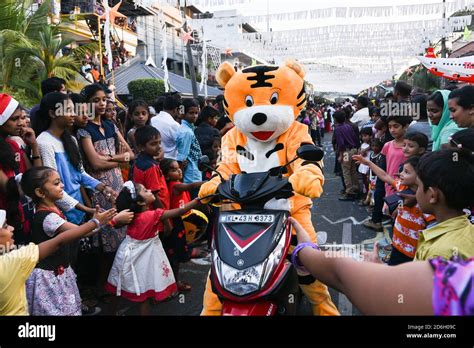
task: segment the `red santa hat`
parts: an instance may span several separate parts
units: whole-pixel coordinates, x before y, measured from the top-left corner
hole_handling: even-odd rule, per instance
[[[19,105],[18,101],[17,101],[9,95],[7,94],[2,94],[4,93],[0,94],[0,126],[4,124],[12,115],[15,112]]]

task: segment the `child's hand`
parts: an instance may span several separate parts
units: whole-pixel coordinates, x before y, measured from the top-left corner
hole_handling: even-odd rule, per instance
[[[354,155],[353,154],[352,159],[355,161],[359,163],[361,163],[366,165],[370,162],[368,160],[361,155]]]
[[[97,204],[96,206],[95,213],[94,212],[93,218],[97,219],[99,221],[100,225],[103,225],[107,223],[113,218],[117,215],[116,210],[115,208],[110,209],[103,212],[100,212],[100,208]]]
[[[114,204],[117,197],[118,197],[118,193],[111,188],[112,187],[105,186],[102,191],[100,191],[110,203]]]
[[[289,220],[289,221],[293,226],[294,230],[295,229],[298,242],[298,243],[311,242],[312,242],[310,237],[306,230],[299,224],[300,223],[293,218],[291,217],[287,219]]]
[[[117,214],[113,219],[117,225],[127,225],[131,223],[134,217],[134,213],[132,212],[128,209],[126,209]]]

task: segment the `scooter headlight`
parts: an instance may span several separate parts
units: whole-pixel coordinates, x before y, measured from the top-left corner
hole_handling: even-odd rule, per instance
[[[284,255],[286,240],[286,234],[284,234],[275,248],[265,261],[257,265],[241,270],[236,269],[224,263],[219,257],[216,250],[213,251],[213,262],[215,266],[216,272],[220,285],[226,290],[238,296],[244,296],[262,289],[268,281]]]

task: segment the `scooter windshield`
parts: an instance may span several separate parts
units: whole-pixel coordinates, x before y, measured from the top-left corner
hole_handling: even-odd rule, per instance
[[[279,176],[273,176],[266,172],[261,173],[256,173],[232,175],[230,179],[219,186],[219,194],[223,197],[241,204],[246,204],[253,203],[253,205],[259,205],[273,198],[288,198],[292,196],[292,189],[286,178]]]

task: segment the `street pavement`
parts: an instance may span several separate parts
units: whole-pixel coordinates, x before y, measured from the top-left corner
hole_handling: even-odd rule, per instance
[[[312,212],[313,222],[318,232],[327,232],[327,238],[326,246],[334,244],[345,244],[353,247],[343,250],[355,250],[357,254],[361,247],[371,250],[373,243],[372,239],[377,236],[375,232],[362,226],[362,221],[367,218],[368,214],[365,208],[357,205],[357,202],[346,202],[338,200],[342,186],[340,177],[334,175],[334,163],[335,157],[331,143],[331,134],[326,134],[323,142],[325,153],[325,166],[324,170],[325,178],[324,193],[320,198],[315,200]],[[202,307],[202,300],[207,276],[210,266],[203,266],[189,262],[181,266],[180,275],[180,280],[187,282],[193,287],[189,293],[182,293],[167,302],[158,303],[152,306],[152,315],[175,316],[196,316],[200,314]],[[343,316],[361,315],[344,295],[335,290],[330,288],[330,292],[332,299]],[[120,309],[121,315],[138,315],[138,305],[121,300]],[[307,299],[303,298],[298,311],[300,315],[312,315],[311,308]],[[381,237],[380,233],[377,238]],[[333,250],[341,250],[336,248]]]

